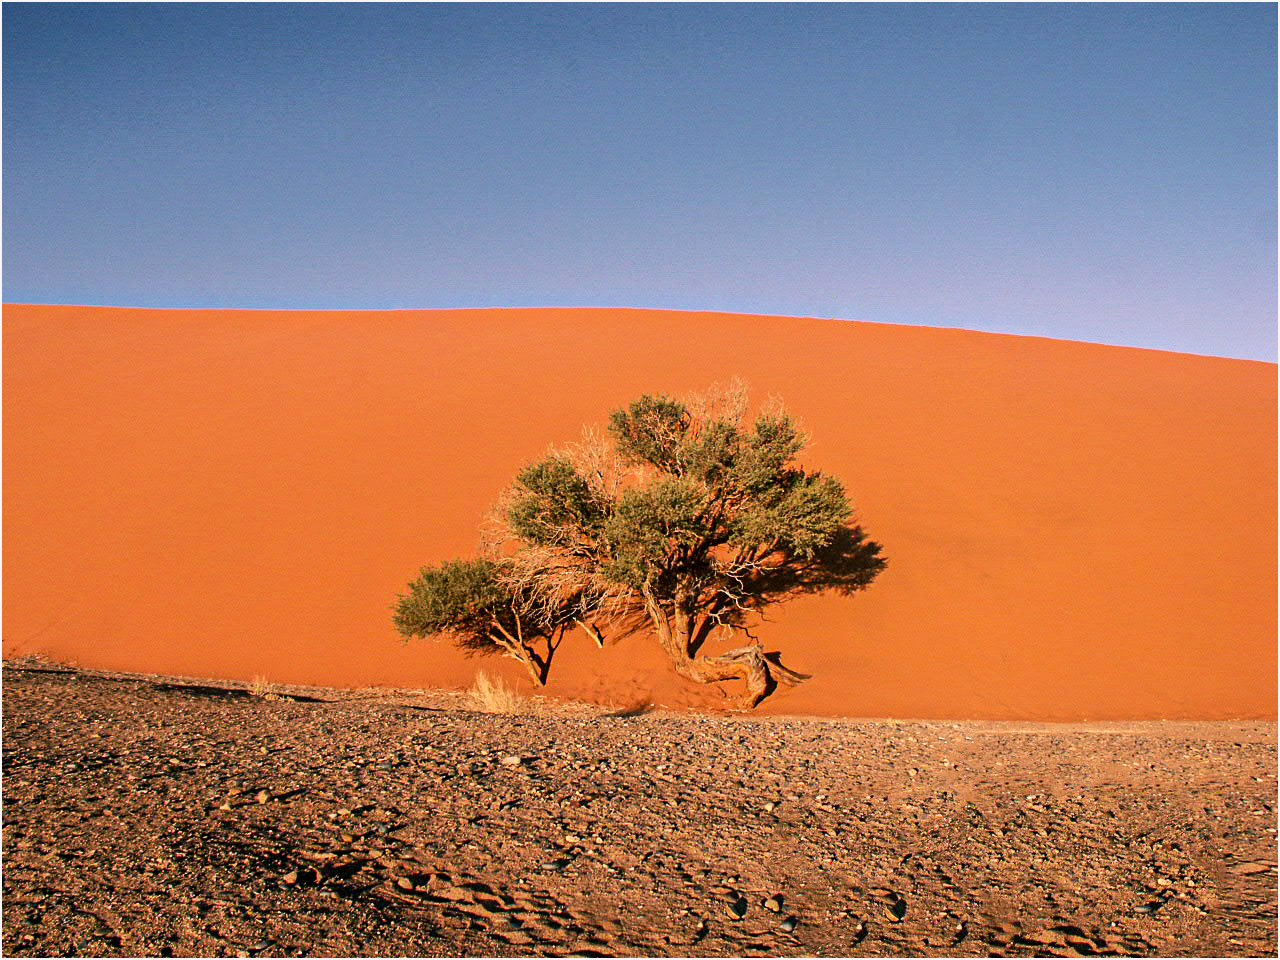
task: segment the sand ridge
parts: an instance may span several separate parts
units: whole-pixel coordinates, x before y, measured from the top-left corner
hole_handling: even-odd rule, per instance
[[[87,666],[336,685],[467,685],[477,665],[442,644],[398,642],[388,607],[421,565],[474,551],[481,515],[519,466],[643,392],[682,393],[740,375],[759,399],[780,394],[815,438],[805,463],[844,479],[869,534],[884,544],[891,566],[864,595],[807,599],[779,608],[760,635],[813,680],[770,700],[765,713],[1036,720],[1276,717],[1276,365],[966,331],[804,318],[587,308],[432,311],[192,311],[6,305],[4,315],[5,540],[4,649],[7,656],[40,652]],[[674,706],[714,706],[717,694],[687,688],[643,637],[601,651],[575,637],[560,652],[549,693],[603,702],[645,699]]]

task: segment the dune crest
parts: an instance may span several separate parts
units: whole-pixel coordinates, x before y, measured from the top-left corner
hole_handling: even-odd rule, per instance
[[[444,643],[399,643],[389,607],[421,565],[473,552],[482,514],[519,467],[644,392],[684,393],[738,375],[759,399],[778,393],[814,438],[804,463],[843,479],[869,535],[884,544],[890,567],[868,591],[853,598],[806,598],[778,608],[759,635],[813,680],[774,695],[765,712],[932,718],[1041,719],[1276,718],[1276,365],[968,331],[815,319],[619,309],[517,309],[438,311],[227,311],[6,305],[4,313],[5,656],[37,652],[90,667],[327,685],[468,686],[478,666],[518,679],[514,663],[469,661]],[[640,636],[599,651],[587,637],[571,637],[559,655],[548,693],[607,702],[707,706],[718,699],[675,678],[656,643]]]

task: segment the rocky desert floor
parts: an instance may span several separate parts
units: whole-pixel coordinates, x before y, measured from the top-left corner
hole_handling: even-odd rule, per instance
[[[1276,954],[1276,728],[1274,723],[1147,722],[1071,724],[879,721],[680,714],[527,701],[528,713],[484,714],[458,693],[280,687],[265,695],[237,684],[75,670],[48,664],[9,663],[3,671],[3,946],[5,955],[278,956],[336,955],[1013,956],[1137,955],[1272,956]]]

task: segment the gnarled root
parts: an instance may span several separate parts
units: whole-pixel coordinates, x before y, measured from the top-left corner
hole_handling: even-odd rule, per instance
[[[774,691],[780,683],[795,685],[810,677],[781,665],[778,652],[766,654],[759,643],[714,656],[693,658],[677,664],[677,671],[688,679],[703,683],[710,683],[736,679],[744,680],[742,703],[748,709],[756,706]]]

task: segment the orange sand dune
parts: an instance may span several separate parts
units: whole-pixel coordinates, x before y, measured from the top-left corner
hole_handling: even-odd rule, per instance
[[[761,636],[814,680],[769,700],[766,711],[927,718],[1274,718],[1276,714],[1276,365],[944,329],[827,320],[639,310],[570,309],[362,312],[179,311],[9,305],[4,310],[4,654],[40,653],[89,666],[199,676],[342,685],[467,685],[479,665],[438,642],[400,643],[389,622],[390,604],[421,565],[473,551],[482,513],[520,465],[644,392],[684,393],[738,374],[759,398],[780,393],[816,439],[805,462],[845,479],[868,533],[885,544],[890,568],[858,598],[813,597],[780,608]],[[646,697],[671,705],[717,702],[718,694],[691,690],[668,671],[653,640],[639,636],[601,652],[579,637],[562,648],[549,693],[625,704]],[[492,661],[512,680],[523,675],[510,661]]]

